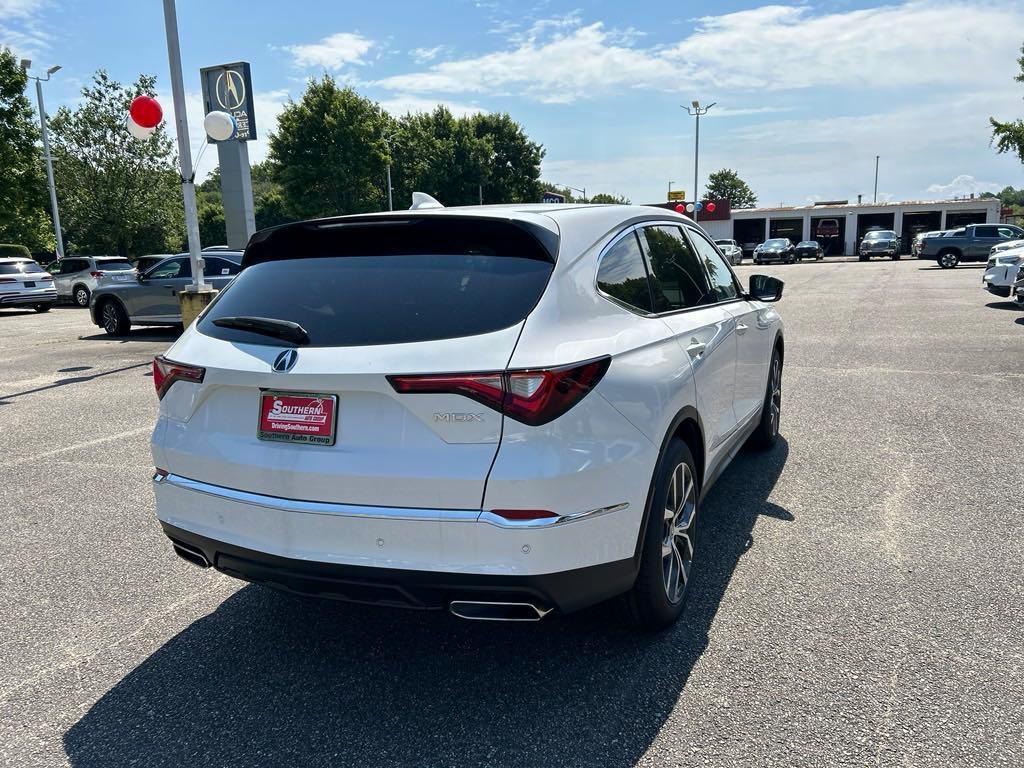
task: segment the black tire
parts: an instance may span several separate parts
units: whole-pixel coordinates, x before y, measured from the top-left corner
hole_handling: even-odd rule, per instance
[[[624,597],[631,619],[639,626],[648,630],[660,630],[672,626],[683,612],[693,578],[693,566],[697,540],[697,522],[699,518],[700,488],[695,462],[686,442],[674,437],[667,447],[659,467],[642,545],[639,573],[632,589]],[[670,552],[664,555],[666,546]]]
[[[782,375],[782,358],[777,347],[773,352],[769,368],[769,372],[763,404],[761,417],[757,427],[751,435],[749,442],[752,447],[763,450],[769,449],[775,445],[778,440],[781,415]]]
[[[51,308],[51,304],[37,304],[33,307],[37,313],[44,313],[49,312]]]
[[[954,250],[944,250],[937,255],[937,262],[940,268],[947,269],[955,268],[960,263],[960,257]]]
[[[125,311],[119,302],[113,299],[109,299],[103,303],[99,309],[98,314],[105,332],[111,336],[122,336],[128,333],[131,327],[130,321]]]
[[[864,262],[869,261],[869,256],[864,255],[860,255],[859,257],[859,261]]]
[[[78,307],[88,307],[91,294],[88,288],[83,285],[76,285],[72,291],[72,300]]]

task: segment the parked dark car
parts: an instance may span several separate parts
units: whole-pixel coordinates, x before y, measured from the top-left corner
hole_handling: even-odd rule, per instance
[[[894,260],[899,260],[901,243],[898,234],[891,230],[876,230],[865,233],[858,250],[859,261],[867,261],[874,255],[887,256]]]
[[[755,264],[760,264],[772,261],[777,261],[781,263],[792,264],[795,260],[795,250],[791,241],[787,238],[774,238],[766,241],[755,248],[753,256],[753,260]]]
[[[840,229],[838,219],[832,218],[820,220],[817,225],[815,233],[818,239],[822,239],[838,237],[840,233]]]
[[[815,240],[800,241],[795,247],[795,256],[797,260],[802,260],[805,258],[811,258],[817,260],[822,260],[824,256],[824,252],[820,244]]]

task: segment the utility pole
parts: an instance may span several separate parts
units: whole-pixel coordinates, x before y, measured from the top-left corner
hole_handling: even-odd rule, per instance
[[[61,65],[56,65],[49,68],[44,78],[29,75],[28,71],[31,66],[31,59],[22,59],[20,63],[27,77],[35,80],[41,130],[47,174],[49,192],[56,244],[57,259],[62,259],[65,254],[57,200],[50,147],[48,139],[48,129],[41,83],[49,80],[51,75],[61,69]]]
[[[204,278],[193,170],[187,122],[185,96],[182,75],[180,48],[176,15],[175,0],[163,0],[169,66],[175,116],[186,229],[193,277],[193,283],[186,288],[187,293],[195,294],[211,290]],[[183,299],[183,322],[186,326],[190,323],[185,316]]]
[[[877,204],[878,173],[879,169],[879,155],[876,155],[875,174],[874,189],[873,202]]]
[[[392,142],[395,134],[384,134],[383,139],[387,148],[388,153],[387,172],[387,186],[388,210],[393,212],[393,193],[391,169],[392,159]]]
[[[716,102],[701,107],[698,100],[693,100],[690,107],[681,105],[691,116],[695,116],[696,120],[695,143],[694,176],[694,189],[693,193],[694,217],[694,221],[696,221],[698,212],[697,207],[699,199],[698,180],[699,146],[699,123],[701,115],[706,115]]]

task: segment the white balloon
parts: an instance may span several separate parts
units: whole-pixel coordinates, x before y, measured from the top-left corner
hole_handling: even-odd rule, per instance
[[[686,206],[686,211],[692,213],[694,210],[694,204],[689,202]]]
[[[220,111],[212,111],[205,116],[204,121],[204,128],[208,136],[215,141],[224,141],[233,138],[237,132],[237,124],[233,116],[226,112]]]
[[[148,128],[142,126],[135,122],[133,118],[129,115],[126,122],[127,128],[130,134],[136,138],[142,140],[149,138],[156,130],[156,126]]]

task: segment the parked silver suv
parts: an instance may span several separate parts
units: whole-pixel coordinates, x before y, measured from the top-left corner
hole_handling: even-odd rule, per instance
[[[51,275],[35,261],[20,257],[0,258],[0,307],[30,307],[41,313],[48,311],[57,298]]]
[[[49,273],[53,275],[58,297],[70,299],[80,307],[88,307],[92,293],[100,286],[115,283],[130,283],[135,281],[136,270],[126,258],[105,256],[65,256],[64,258],[53,262],[48,266]]]
[[[129,332],[132,325],[176,325],[182,322],[178,294],[192,282],[191,260],[187,252],[163,260],[148,270],[127,282],[103,285],[93,293],[90,308],[92,321],[111,335],[119,336]],[[217,290],[223,289],[239,271],[242,255],[241,251],[217,251],[203,253],[205,280]]]

